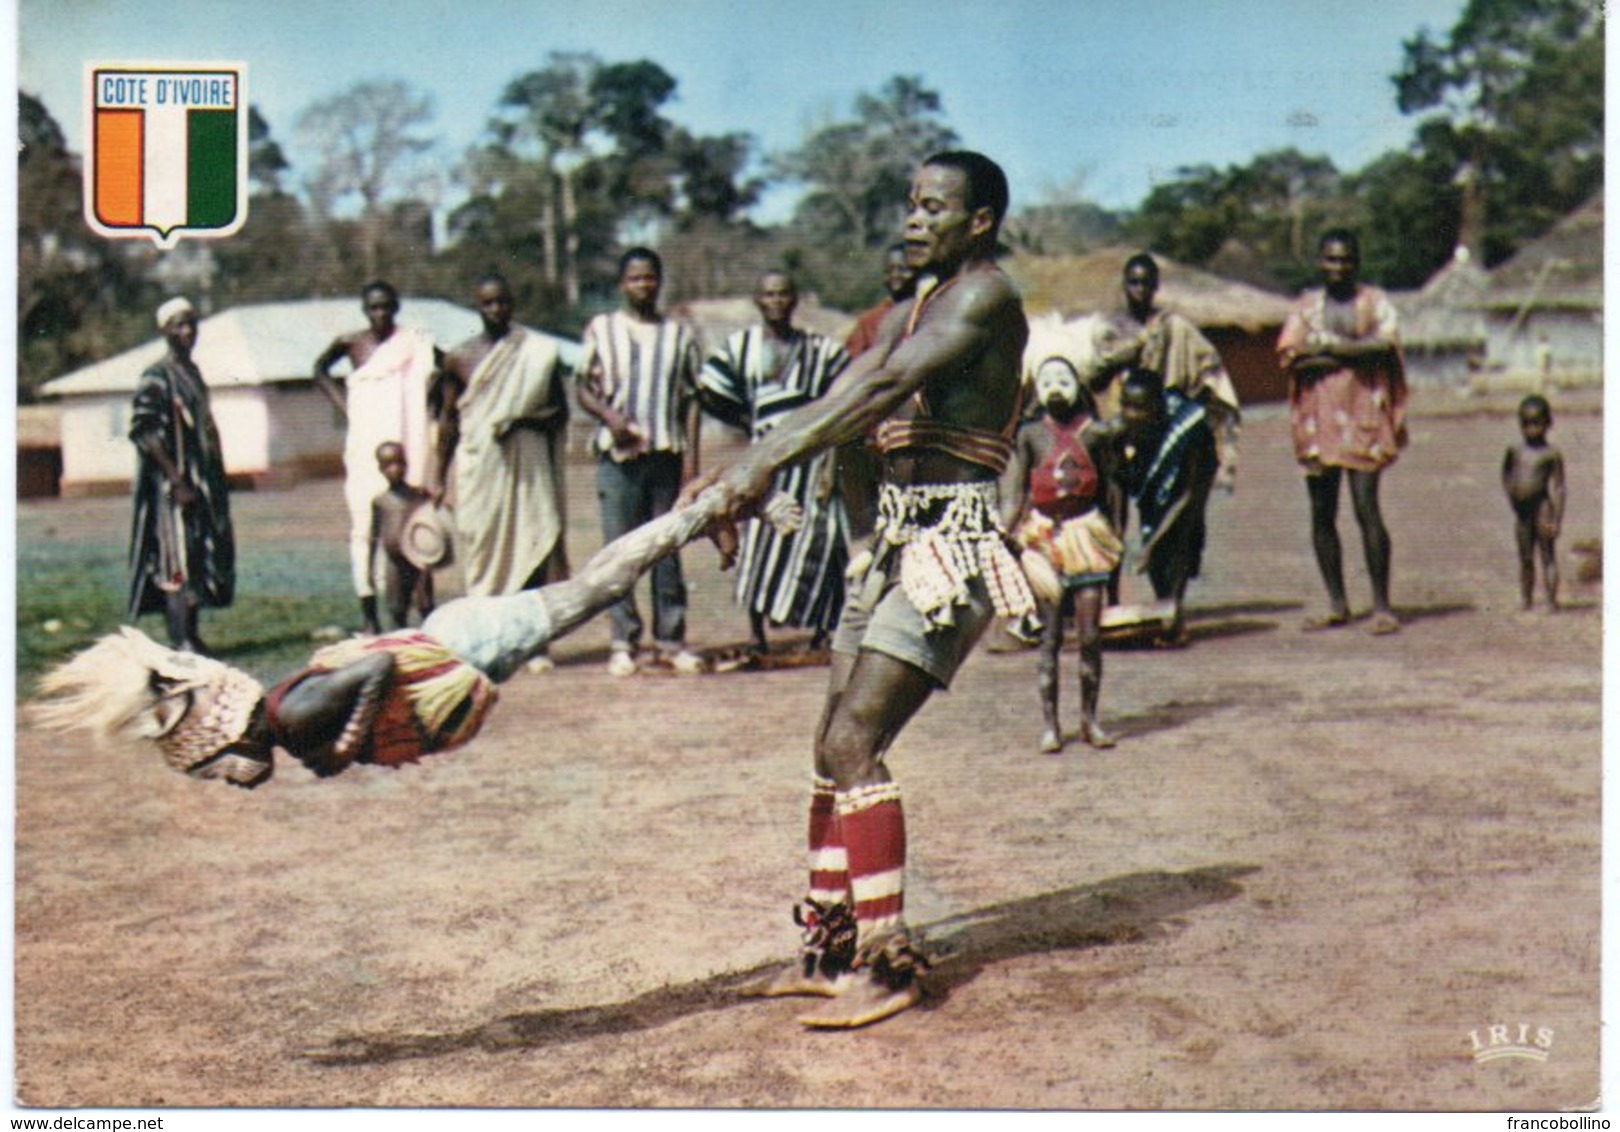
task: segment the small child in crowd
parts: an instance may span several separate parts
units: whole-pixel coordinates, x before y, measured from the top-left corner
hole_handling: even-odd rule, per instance
[[[1549,612],[1557,610],[1559,578],[1555,544],[1560,531],[1566,498],[1564,462],[1560,449],[1548,443],[1547,434],[1553,422],[1549,401],[1537,393],[1524,398],[1518,410],[1521,441],[1508,447],[1502,469],[1503,488],[1516,517],[1516,531],[1523,609],[1532,608],[1535,576],[1535,559],[1539,551]]]
[[[429,498],[428,493],[405,482],[407,456],[403,446],[396,442],[384,442],[375,451],[379,469],[389,486],[372,500],[371,559],[379,590],[396,628],[405,628],[408,623],[408,610],[413,601],[424,620],[434,608],[432,572],[420,569],[404,555],[401,539],[411,512]],[[367,625],[366,632],[377,633],[380,627]]]

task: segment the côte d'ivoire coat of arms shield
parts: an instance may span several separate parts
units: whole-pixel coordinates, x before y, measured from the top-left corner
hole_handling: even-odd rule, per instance
[[[84,211],[88,225],[100,235],[115,238],[148,238],[165,249],[184,237],[212,238],[230,235],[240,229],[247,216],[248,121],[245,65],[239,63],[101,64],[86,67],[89,84]]]

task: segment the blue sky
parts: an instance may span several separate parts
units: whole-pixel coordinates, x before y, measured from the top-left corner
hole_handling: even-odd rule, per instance
[[[589,50],[612,62],[650,57],[680,81],[668,115],[699,133],[749,132],[769,151],[794,147],[819,122],[850,115],[853,97],[897,74],[915,74],[943,95],[946,117],[967,144],[1001,160],[1012,182],[1015,208],[1064,185],[1107,207],[1135,206],[1155,182],[1192,163],[1234,164],[1284,145],[1326,155],[1346,171],[1408,141],[1414,123],[1396,111],[1389,77],[1401,63],[1401,42],[1425,26],[1442,35],[1455,21],[1464,0],[1366,0],[1354,5],[1309,0],[1203,4],[1181,0],[1100,3],[1075,0],[800,0],[665,0],[527,0],[415,0],[343,5],[292,0],[19,0],[18,86],[40,98],[82,150],[83,68],[88,61],[244,61],[251,95],[298,166],[294,125],[303,107],[367,78],[403,78],[436,99],[435,126],[451,159],[475,139],[508,80],[543,64],[551,50]],[[759,218],[778,219],[787,201],[778,196]]]

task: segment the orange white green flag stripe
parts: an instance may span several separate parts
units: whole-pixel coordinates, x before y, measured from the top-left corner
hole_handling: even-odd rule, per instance
[[[238,64],[159,64],[155,65],[103,65],[90,68],[88,167],[85,180],[85,215],[93,231],[115,238],[149,238],[166,248],[183,236],[216,237],[235,233],[247,217],[245,68]]]

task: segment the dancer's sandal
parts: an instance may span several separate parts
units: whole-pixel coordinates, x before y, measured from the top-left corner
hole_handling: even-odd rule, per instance
[[[804,945],[800,958],[772,974],[745,985],[739,992],[746,997],[774,997],[799,996],[838,997],[857,981],[851,967],[855,955],[856,925],[849,906],[841,902],[824,903],[808,898],[793,910],[794,921],[804,929]]]
[[[923,998],[918,976],[931,965],[929,959],[912,941],[904,930],[899,930],[861,948],[854,963],[854,980],[840,995],[819,1010],[799,1017],[800,1024],[813,1029],[853,1029],[882,1021],[916,1005]]]

